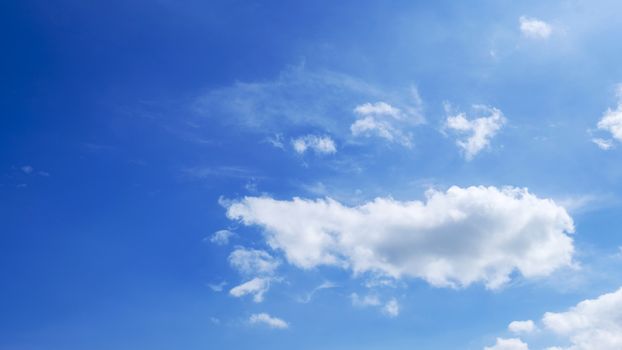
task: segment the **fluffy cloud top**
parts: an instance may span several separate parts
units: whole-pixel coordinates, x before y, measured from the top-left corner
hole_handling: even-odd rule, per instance
[[[470,160],[481,151],[485,148],[489,146],[491,140],[506,122],[505,118],[499,109],[478,105],[473,107],[478,111],[482,111],[489,116],[468,120],[464,112],[456,115],[447,117],[445,125],[445,129],[450,129],[467,137],[457,140],[456,143],[464,152],[466,160]]]
[[[510,332],[515,333],[529,333],[533,332],[536,328],[534,322],[531,320],[527,320],[525,321],[514,321],[509,324],[508,329]]]
[[[294,149],[297,153],[302,154],[310,149],[319,154],[329,154],[336,153],[337,149],[334,141],[328,136],[307,135],[292,140],[292,145]]]
[[[538,19],[521,16],[519,19],[520,29],[524,36],[531,38],[540,39],[547,39],[552,33],[552,26],[544,21]]]
[[[559,313],[546,313],[543,318],[543,322],[546,327],[555,333],[568,338],[572,345],[564,349],[567,350],[617,350],[622,349],[622,288],[615,292],[603,295],[595,299],[587,300],[581,302],[567,311]]]
[[[282,250],[290,264],[306,269],[322,265],[334,265],[350,269],[356,274],[368,272],[380,273],[397,278],[404,276],[420,278],[435,286],[460,287],[481,281],[489,288],[498,288],[508,281],[514,270],[526,277],[545,276],[562,267],[571,265],[574,250],[572,238],[567,234],[573,232],[573,221],[564,208],[547,199],[540,199],[525,189],[481,187],[451,187],[445,192],[428,190],[426,201],[401,202],[388,198],[380,198],[356,207],[349,207],[331,199],[308,200],[297,198],[290,200],[278,200],[268,197],[248,197],[229,204],[227,216],[246,225],[258,225],[264,229],[267,242],[272,248]]]
[[[254,314],[250,316],[249,321],[252,324],[260,324],[265,325],[271,328],[278,329],[285,329],[289,327],[289,324],[280,318],[274,317],[266,313],[260,313],[258,314]]]
[[[528,350],[528,345],[519,339],[515,338],[506,339],[502,338],[497,338],[495,346],[489,347],[485,347],[484,350]]]

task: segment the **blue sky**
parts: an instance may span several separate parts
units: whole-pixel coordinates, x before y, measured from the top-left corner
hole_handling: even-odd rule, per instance
[[[614,1],[477,1],[468,3],[397,1],[288,2],[282,1],[32,1],[7,1],[0,5],[2,54],[0,58],[2,122],[0,142],[0,349],[373,349],[606,350],[622,348],[622,227],[622,84],[619,4]]]

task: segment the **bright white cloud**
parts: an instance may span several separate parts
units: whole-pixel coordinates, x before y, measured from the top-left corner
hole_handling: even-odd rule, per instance
[[[485,347],[484,350],[529,350],[527,344],[516,338],[511,338],[507,339],[501,338],[497,338],[495,346],[489,347]]]
[[[551,25],[544,21],[538,19],[521,16],[519,19],[520,29],[524,36],[529,38],[540,39],[547,39],[552,33],[553,29]]]
[[[229,264],[243,274],[248,275],[272,275],[277,268],[279,267],[280,263],[277,259],[273,257],[268,253],[262,250],[249,249],[243,248],[236,248],[229,256]]]
[[[469,120],[463,112],[452,116],[448,116],[445,123],[445,128],[466,136],[465,138],[459,139],[455,143],[464,151],[465,159],[470,160],[481,151],[490,145],[490,141],[507,121],[499,109],[492,107],[477,105],[473,107],[477,111],[485,113],[487,116]]]
[[[336,153],[337,149],[334,141],[328,136],[307,135],[305,136],[299,137],[292,140],[292,146],[297,153],[302,154],[310,149],[319,154],[331,154]]]
[[[429,190],[426,194],[426,201],[401,202],[388,198],[380,198],[356,207],[349,207],[331,199],[308,200],[297,198],[290,200],[278,200],[268,197],[249,197],[228,203],[227,216],[246,225],[258,225],[264,229],[267,242],[272,248],[283,251],[288,262],[300,268],[307,269],[323,265],[334,265],[350,269],[356,274],[371,272],[398,278],[405,276],[420,278],[435,286],[461,287],[480,282],[493,289],[500,287],[509,280],[512,273],[517,271],[527,278],[545,276],[562,267],[571,266],[574,249],[572,238],[568,234],[574,231],[573,221],[564,208],[549,199],[541,199],[523,189],[514,188],[476,187],[461,188],[453,186],[445,192]]]
[[[218,245],[226,245],[229,243],[229,239],[235,234],[231,231],[227,230],[217,230],[210,238],[210,242],[211,242]]]
[[[515,333],[531,333],[535,331],[536,329],[534,322],[531,320],[527,320],[525,321],[514,321],[509,324],[508,329],[510,332]]]
[[[289,326],[289,324],[280,318],[274,317],[266,313],[260,313],[258,314],[254,314],[250,316],[249,321],[252,324],[259,324],[267,326],[271,328],[278,329],[287,329]]]
[[[559,348],[567,350],[617,350],[622,349],[622,287],[615,292],[603,295],[595,299],[585,300],[565,312],[556,313],[550,312],[546,313],[542,320],[545,326],[550,330],[560,336],[566,337],[572,345],[566,348]]]
[[[253,295],[253,302],[259,303],[264,300],[264,295],[268,290],[270,286],[271,280],[270,278],[264,278],[256,277],[233,288],[229,291],[230,295],[236,297],[242,297],[246,295]]]
[[[402,131],[406,126],[420,124],[423,120],[421,109],[422,102],[416,89],[412,89],[412,94],[415,107],[409,107],[404,111],[385,102],[365,103],[355,107],[354,112],[358,117],[356,121],[350,126],[350,130],[353,136],[375,136],[386,139],[391,142],[395,142],[407,147],[412,147],[411,135],[406,132]]]

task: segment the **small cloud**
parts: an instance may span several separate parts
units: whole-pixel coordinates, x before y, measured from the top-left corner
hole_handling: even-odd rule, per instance
[[[352,293],[350,296],[351,301],[353,306],[360,307],[374,306],[378,306],[382,304],[378,296],[374,295],[367,295],[363,297],[360,296],[356,293]]]
[[[531,333],[535,331],[536,327],[533,321],[531,320],[527,320],[525,321],[515,321],[511,322],[508,326],[508,330],[513,333],[517,334],[522,333]]]
[[[229,239],[233,236],[235,235],[235,233],[231,231],[224,229],[216,231],[210,238],[209,237],[210,242],[218,245],[226,245],[229,243]]]
[[[34,170],[34,168],[33,167],[29,165],[25,165],[20,168],[25,174],[31,174]]]
[[[241,247],[234,250],[229,256],[229,261],[230,265],[241,273],[247,275],[264,275],[262,276],[272,275],[281,263],[279,260],[273,257],[268,253],[262,250],[248,249]]]
[[[606,131],[610,133],[612,137],[618,141],[622,142],[622,84],[619,84],[616,89],[616,95],[618,99],[616,108],[614,109],[609,108],[604,114],[597,125],[598,129]],[[593,142],[602,149],[609,149],[613,146],[611,140],[594,139]]]
[[[307,135],[305,136],[299,137],[292,140],[292,146],[297,153],[302,154],[308,150],[312,150],[318,154],[333,154],[337,151],[335,143],[332,139],[328,136]]]
[[[228,293],[232,296],[238,298],[242,297],[246,295],[253,295],[253,301],[257,303],[261,303],[264,299],[264,294],[269,290],[271,279],[269,278],[262,278],[256,277],[231,289]]]
[[[395,317],[399,315],[399,310],[400,312],[398,301],[394,298],[393,298],[386,303],[382,309],[383,313],[384,313],[390,317]]]
[[[284,149],[284,144],[283,135],[279,133],[278,133],[274,135],[274,136],[266,138],[266,142],[270,144],[274,147],[277,148]]]
[[[216,325],[219,325],[221,322],[221,320],[215,317],[210,317],[210,322]]]
[[[261,313],[257,314],[252,314],[249,319],[249,323],[255,325],[264,325],[270,328],[275,329],[287,329],[289,326],[289,324],[280,318],[274,317],[266,313]]]
[[[208,287],[213,290],[212,291],[216,292],[220,292],[224,290],[224,288],[227,284],[226,280],[222,282],[217,284],[208,284]]]
[[[451,115],[447,117],[444,128],[453,130],[459,134],[466,135],[466,137],[456,141],[456,144],[462,149],[467,160],[472,160],[477,154],[490,145],[490,141],[498,132],[506,122],[506,119],[501,111],[497,108],[480,105],[473,105],[474,110],[485,113],[487,116],[469,120],[464,112],[456,115]],[[451,108],[447,103],[445,109],[449,112]]]
[[[553,30],[551,25],[544,21],[538,19],[521,16],[519,19],[521,33],[526,37],[536,39],[547,39],[551,35]]]
[[[613,140],[607,139],[597,138],[593,138],[592,141],[595,144],[601,149],[606,151],[611,149],[614,147]]]
[[[395,142],[407,147],[412,147],[411,135],[402,131],[405,125],[421,123],[423,119],[421,116],[421,99],[416,89],[411,90],[417,107],[411,107],[404,111],[383,101],[372,103],[366,103],[359,105],[354,108],[354,112],[359,118],[350,126],[351,134],[356,137],[359,136],[374,136],[379,137],[391,142]]]

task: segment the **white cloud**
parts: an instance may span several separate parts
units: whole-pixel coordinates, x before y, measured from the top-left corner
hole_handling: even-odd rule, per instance
[[[536,329],[534,322],[531,320],[527,320],[525,321],[514,321],[509,324],[508,329],[510,332],[515,333],[531,333],[535,331]]]
[[[224,230],[219,230],[214,233],[210,238],[210,242],[211,242],[218,245],[226,245],[229,243],[229,239],[235,234],[231,231],[227,230],[222,229]]]
[[[375,136],[386,139],[391,142],[395,142],[407,147],[412,147],[412,138],[410,134],[402,130],[409,126],[419,124],[423,122],[422,109],[422,102],[417,90],[414,87],[411,92],[414,105],[403,110],[382,101],[371,103],[366,103],[359,105],[354,108],[354,112],[359,118],[350,126],[350,130],[353,136]]]
[[[365,103],[356,107],[354,110],[355,113],[362,116],[375,115],[381,115],[390,116],[397,119],[402,119],[402,114],[401,110],[390,105],[384,102],[377,102],[375,103]]]
[[[503,339],[505,338],[497,338],[495,346],[489,347],[485,347],[484,350],[528,350],[528,345],[519,339],[515,338]]]
[[[253,295],[253,302],[259,303],[264,300],[264,295],[268,290],[270,286],[271,280],[270,278],[264,278],[256,277],[233,288],[229,292],[231,296],[238,297],[242,297],[246,295]]]
[[[307,269],[323,265],[333,265],[351,269],[355,274],[378,273],[397,278],[405,276],[420,278],[435,286],[461,287],[480,282],[493,289],[498,288],[507,282],[515,270],[527,278],[545,276],[562,267],[571,266],[574,249],[572,238],[567,234],[574,231],[572,219],[563,207],[548,199],[541,199],[523,189],[514,188],[476,187],[461,188],[453,186],[445,192],[430,190],[426,193],[426,201],[401,202],[388,198],[380,198],[356,207],[349,207],[329,198],[312,200],[296,198],[292,200],[278,200],[268,197],[249,197],[228,203],[227,216],[246,225],[258,225],[264,229],[267,242],[272,248],[283,251],[288,262],[300,268]]]
[[[614,147],[613,142],[612,140],[611,140],[599,138],[593,138],[592,141],[595,144],[601,149],[604,150],[609,150]]]
[[[310,149],[319,154],[333,154],[337,151],[335,143],[332,139],[328,136],[307,135],[305,136],[299,137],[292,140],[292,145],[294,149],[297,153],[301,154],[305,153],[309,149]]]
[[[386,303],[383,308],[383,312],[387,315],[391,317],[395,317],[399,315],[399,310],[400,312],[398,301],[394,298],[393,298]]]
[[[229,255],[229,261],[230,265],[242,274],[246,276],[257,276],[231,289],[229,294],[235,297],[241,297],[247,295],[253,295],[253,301],[258,303],[263,301],[265,293],[269,290],[271,282],[277,280],[273,277],[275,270],[279,267],[280,262],[265,251],[252,249],[238,248]]]
[[[617,93],[618,103],[615,109],[608,109],[600,120],[597,125],[598,129],[604,130],[611,133],[612,137],[618,141],[622,142],[622,85],[617,86]],[[594,139],[593,141],[602,149],[607,149],[611,148],[611,141],[607,142],[598,142],[595,140],[602,140],[600,139]]]
[[[243,274],[248,275],[272,275],[279,266],[280,262],[268,253],[262,250],[248,249],[240,247],[233,251],[229,256],[229,264]]]
[[[544,21],[538,19],[521,16],[519,19],[520,29],[523,35],[529,38],[542,39],[547,39],[552,33],[553,29],[551,25]]]
[[[258,314],[254,314],[250,316],[249,321],[252,324],[260,324],[265,325],[271,328],[278,329],[287,329],[289,326],[289,324],[280,318],[274,317],[266,313],[260,313]]]
[[[602,295],[595,299],[585,300],[565,312],[557,313],[549,312],[545,314],[542,320],[546,327],[553,332],[568,339],[572,345],[565,350],[617,350],[622,349],[622,287],[615,292]]]
[[[384,303],[383,303],[378,295],[374,294],[369,294],[364,296],[360,296],[356,293],[353,293],[349,296],[353,306],[358,307],[378,307],[382,313],[390,317],[395,317],[399,315],[399,304],[395,298],[391,298],[391,299]]]
[[[622,349],[622,287],[614,292],[602,295],[594,299],[585,300],[563,312],[548,312],[544,314],[541,321],[543,325],[542,331],[546,331],[548,336],[555,335],[550,339],[556,339],[570,345],[564,346],[554,346],[545,348],[549,350],[617,350]],[[522,322],[511,322],[509,329],[515,333],[522,332],[528,333],[531,328],[535,329],[535,325]],[[489,349],[507,349],[504,347],[494,347]],[[499,340],[496,346],[500,346]],[[509,349],[516,349],[511,347]]]
[[[456,144],[464,151],[465,159],[470,160],[481,151],[490,145],[490,141],[507,121],[500,110],[496,108],[479,105],[475,105],[474,110],[483,112],[489,116],[468,120],[464,112],[456,115],[447,117],[444,128],[452,130],[460,134],[467,134],[466,138],[457,140]]]

